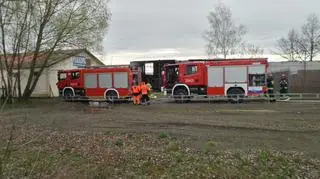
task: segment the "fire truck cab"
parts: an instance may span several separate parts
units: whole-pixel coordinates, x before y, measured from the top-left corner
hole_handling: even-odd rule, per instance
[[[268,63],[267,59],[229,59],[225,60],[197,61],[180,62],[175,64],[165,65],[163,85],[167,93],[177,99],[183,98],[189,98],[198,95],[203,95],[204,97],[213,96],[226,96],[231,100],[235,100],[237,101],[242,97],[253,95],[258,95],[266,93],[266,76],[268,67]]]
[[[131,94],[131,86],[136,82],[140,82],[141,76],[139,72],[131,70],[129,66],[104,66],[102,67],[89,67],[80,69],[62,70],[58,71],[57,75],[58,81],[56,84],[58,88],[60,96],[66,99],[94,99],[99,98],[105,99],[108,101],[112,101],[116,99],[126,99],[130,98]]]

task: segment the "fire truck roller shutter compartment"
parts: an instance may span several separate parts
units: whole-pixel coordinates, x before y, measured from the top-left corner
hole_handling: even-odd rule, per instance
[[[97,73],[85,73],[84,76],[84,86],[86,90],[86,94],[87,96],[91,96],[94,97],[98,95],[95,94],[95,90],[98,86],[97,81]]]
[[[215,67],[209,66],[208,69],[208,85],[207,94],[210,95],[224,95],[224,86],[223,77],[224,79],[223,72],[224,68],[222,67]]]
[[[114,88],[128,88],[128,73],[126,72],[115,72],[114,75]]]
[[[99,87],[102,88],[112,88],[112,73],[100,73],[99,76]]]
[[[237,91],[237,93],[241,93],[247,95],[247,72],[247,66],[228,66],[226,67],[225,68],[225,94],[227,94],[231,92],[231,89],[233,93],[233,91]]]
[[[84,75],[85,81],[84,79],[85,83],[85,88],[97,88],[97,74],[95,73],[87,73]]]
[[[112,87],[112,73],[100,73],[98,74],[99,84],[99,90],[100,88],[104,91],[103,96],[105,99],[109,99],[110,101],[111,97],[113,101],[113,98],[118,98],[118,94],[116,90],[113,88]]]
[[[118,92],[120,96],[125,96],[129,86],[129,83],[128,72],[115,72],[114,75],[114,88],[118,89]]]

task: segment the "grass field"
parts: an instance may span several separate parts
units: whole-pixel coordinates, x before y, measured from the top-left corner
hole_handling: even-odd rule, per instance
[[[103,108],[95,108],[82,103],[69,103],[56,100],[34,100],[27,104],[19,104],[6,108],[0,115],[0,133],[1,163],[0,174],[5,177],[19,178],[23,177],[32,178],[177,178],[299,178],[320,178],[320,103],[253,103],[239,104],[217,103],[195,103],[183,104],[159,103],[148,106],[136,106],[129,104],[118,104]]]

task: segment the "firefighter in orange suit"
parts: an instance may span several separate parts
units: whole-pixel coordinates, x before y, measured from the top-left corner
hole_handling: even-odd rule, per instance
[[[133,101],[133,102],[135,105],[139,105],[140,103],[140,98],[141,90],[139,85],[137,85],[137,82],[136,84],[132,86]]]
[[[141,92],[141,100],[143,103],[143,104],[147,103],[148,105],[150,104],[149,99],[150,101],[149,97],[149,93],[150,89],[145,83],[146,82],[141,82],[140,88]]]

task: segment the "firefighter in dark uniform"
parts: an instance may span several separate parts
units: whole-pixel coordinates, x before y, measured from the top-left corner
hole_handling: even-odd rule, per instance
[[[274,94],[274,82],[271,72],[268,76],[267,81],[267,92],[271,102],[274,102],[275,101]]]
[[[280,86],[280,91],[281,97],[282,97],[286,96],[284,95],[288,93],[288,82],[287,78],[285,74],[283,74],[281,75]]]

